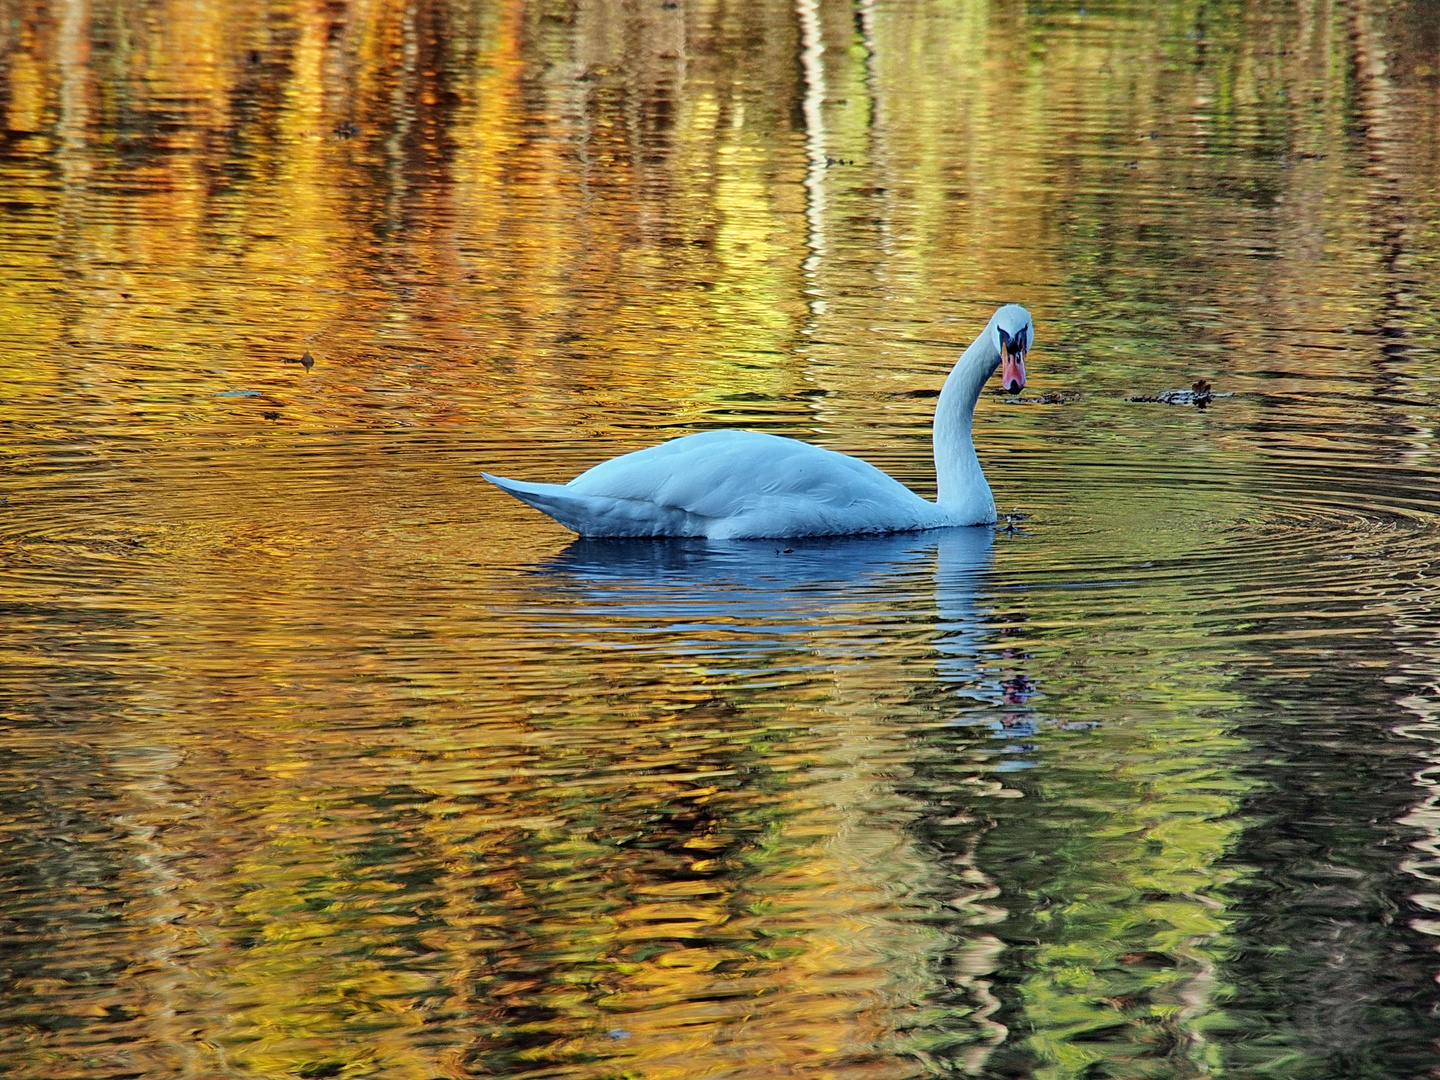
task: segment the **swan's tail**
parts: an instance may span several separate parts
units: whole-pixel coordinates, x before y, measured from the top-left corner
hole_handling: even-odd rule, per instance
[[[587,507],[583,505],[591,500],[567,490],[564,485],[519,481],[482,472],[482,476],[488,481],[514,497],[555,519],[572,530],[580,532],[579,522],[586,514]]]
[[[566,485],[520,481],[481,472],[484,478],[504,491],[582,536],[591,537],[662,536],[704,535],[691,520],[692,516],[677,508],[661,508],[635,500],[577,493]]]

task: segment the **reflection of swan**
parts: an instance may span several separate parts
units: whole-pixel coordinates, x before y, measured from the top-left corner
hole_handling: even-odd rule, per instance
[[[602,462],[566,484],[532,483],[483,474],[499,487],[585,537],[706,537],[715,539],[826,536],[898,532],[994,522],[995,503],[970,439],[973,411],[984,383],[1003,362],[1002,385],[1013,393],[1025,385],[1024,358],[1033,340],[1032,318],[1022,306],[1007,305],[999,309],[952,369],[937,402],[933,431],[938,497],[932,504],[866,462],[795,440],[756,432],[725,430],[690,435]]]
[[[981,702],[999,695],[978,693],[982,644],[987,635],[976,601],[977,588],[992,559],[993,530],[960,528],[926,533],[795,541],[784,551],[767,542],[682,540],[578,540],[540,569],[568,639],[592,629],[603,634],[609,647],[644,647],[661,634],[668,650],[713,656],[771,654],[778,648],[801,646],[807,653],[872,655],[879,639],[907,640],[914,627],[938,618],[939,679]]]
[[[782,550],[761,540],[720,541],[697,539],[577,539],[543,567],[544,574],[563,573],[579,584],[643,588],[661,587],[676,594],[709,589],[734,590],[759,597],[799,591],[820,596],[831,593],[859,596],[925,564],[938,546],[945,552],[943,580],[960,581],[973,590],[970,576],[989,563],[993,542],[992,529],[955,529],[924,536],[908,534],[850,537],[815,537],[796,542]]]
[[[1028,767],[1034,739],[1046,722],[1025,699],[1039,692],[1022,666],[997,655],[995,617],[980,600],[993,555],[994,531],[987,528],[953,528],[916,533],[790,541],[785,549],[761,541],[579,539],[534,572],[543,577],[540,623],[571,644],[583,640],[589,649],[683,657],[715,674],[764,672],[766,680],[787,672],[865,668],[897,672],[919,661],[933,670],[935,703],[949,723],[975,729],[974,754],[992,759],[1000,771]]]

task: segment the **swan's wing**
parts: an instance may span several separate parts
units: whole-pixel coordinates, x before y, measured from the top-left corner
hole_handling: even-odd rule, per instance
[[[602,462],[565,485],[578,493],[642,500],[710,516],[724,516],[757,495],[809,496],[839,502],[908,490],[868,462],[793,439],[750,431],[724,430],[687,436]]]
[[[573,494],[637,502],[684,514],[694,530],[683,534],[717,537],[794,536],[887,531],[928,527],[936,508],[867,462],[799,441],[763,433],[727,430],[688,436],[603,462],[565,485]],[[694,518],[715,523],[701,531]]]

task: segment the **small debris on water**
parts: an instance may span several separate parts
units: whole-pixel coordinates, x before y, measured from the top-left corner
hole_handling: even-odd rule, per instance
[[[1127,399],[1132,402],[1153,403],[1162,403],[1170,405],[1193,405],[1203,410],[1211,401],[1220,398],[1227,398],[1235,396],[1234,392],[1215,392],[1207,379],[1202,378],[1195,380],[1190,389],[1165,391],[1155,395],[1147,395],[1133,396]]]
[[[290,364],[299,364],[303,366],[307,372],[312,368],[315,362],[310,352],[307,349],[299,359],[287,358],[283,363]]]
[[[230,398],[244,398],[257,397],[261,396],[261,391],[255,390],[230,390],[219,392],[213,396],[217,397]]]
[[[1048,392],[1039,396],[1021,397],[1011,397],[1004,399],[1003,404],[1037,404],[1050,405],[1067,404],[1080,400],[1081,395],[1077,392]]]
[[[625,1029],[617,1028],[607,1030],[606,1034],[610,1039],[619,1041],[631,1038],[631,1033]]]
[[[267,411],[262,412],[262,417],[268,420],[275,420],[279,419],[281,414],[277,411],[271,411],[267,410]]]

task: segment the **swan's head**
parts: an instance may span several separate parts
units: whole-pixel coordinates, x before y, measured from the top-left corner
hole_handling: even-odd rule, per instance
[[[1026,384],[1024,361],[1034,339],[1033,323],[1030,313],[1021,305],[1009,304],[1000,308],[991,319],[991,327],[995,337],[995,345],[1001,360],[1001,385],[1007,393],[1018,393]]]

